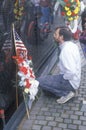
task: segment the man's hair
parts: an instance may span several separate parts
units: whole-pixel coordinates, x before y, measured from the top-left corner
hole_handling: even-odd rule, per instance
[[[61,36],[63,36],[64,41],[68,41],[72,39],[72,33],[68,27],[57,27],[56,30],[59,29],[60,29],[59,34]]]
[[[59,35],[61,36],[62,34],[64,41],[68,41],[72,39],[72,35],[71,31],[67,28],[60,28]]]

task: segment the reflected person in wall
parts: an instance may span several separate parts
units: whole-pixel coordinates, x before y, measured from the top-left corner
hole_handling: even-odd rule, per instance
[[[51,93],[60,98],[56,101],[60,104],[66,103],[68,101],[73,97],[75,96],[76,91],[79,87],[80,86],[81,74],[81,60],[79,50],[77,45],[72,42],[72,35],[71,31],[67,28],[63,27],[59,27],[57,28],[56,29],[54,34],[54,38],[57,43],[59,43],[60,50],[59,61],[58,65],[60,70],[60,73],[57,75],[48,75],[41,77],[38,78],[39,83],[41,88],[43,89],[41,90],[48,92],[46,93]]]

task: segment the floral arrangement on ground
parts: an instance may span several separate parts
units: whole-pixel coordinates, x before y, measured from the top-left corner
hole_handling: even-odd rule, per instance
[[[35,81],[35,77],[34,72],[32,66],[32,62],[31,58],[29,59],[25,59],[20,56],[13,56],[13,59],[15,59],[17,63],[18,67],[18,71],[19,70],[17,74],[18,74],[19,78],[19,85],[23,91],[23,94],[28,98],[30,98],[30,100],[35,100],[35,97],[38,91],[38,87],[39,83],[36,79]]]

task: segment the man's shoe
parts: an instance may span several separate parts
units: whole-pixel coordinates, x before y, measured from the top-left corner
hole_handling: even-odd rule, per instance
[[[67,96],[63,96],[59,99],[57,99],[57,103],[62,104],[66,103],[68,101],[75,96],[75,93],[71,91]]]

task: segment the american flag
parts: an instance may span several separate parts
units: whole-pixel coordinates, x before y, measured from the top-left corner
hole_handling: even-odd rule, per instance
[[[22,56],[23,58],[27,58],[27,52],[28,52],[23,42],[20,37],[16,31],[14,31],[14,40],[16,52],[17,57],[18,56]]]

